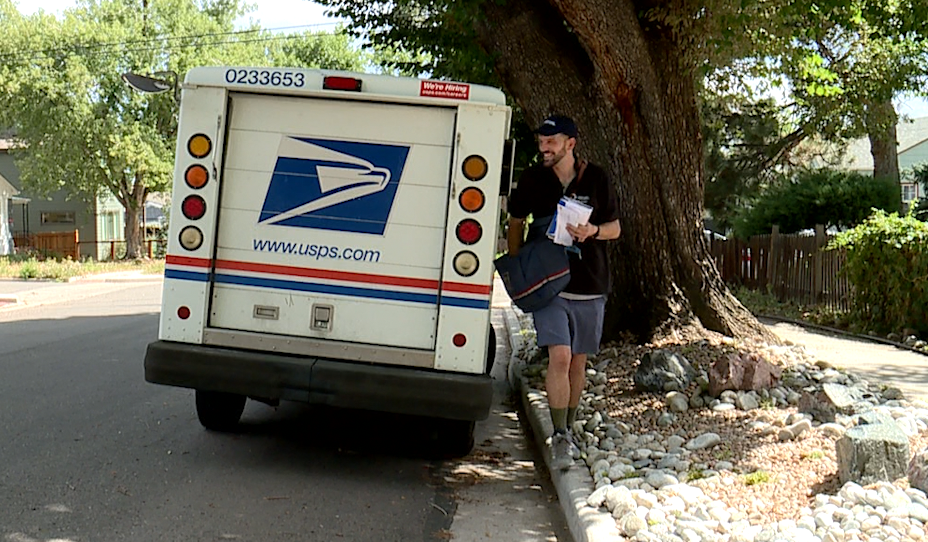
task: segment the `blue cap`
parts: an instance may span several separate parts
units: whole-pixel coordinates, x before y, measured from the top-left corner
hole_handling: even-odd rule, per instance
[[[571,138],[576,138],[578,133],[576,125],[573,120],[569,117],[561,115],[554,115],[547,117],[543,122],[534,132],[540,135],[549,136],[559,134],[563,134]]]

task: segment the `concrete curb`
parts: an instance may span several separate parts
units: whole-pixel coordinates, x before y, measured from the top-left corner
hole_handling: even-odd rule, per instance
[[[550,465],[551,459],[549,447],[547,443],[548,436],[554,432],[545,398],[540,391],[530,388],[522,377],[522,372],[525,362],[519,354],[523,351],[526,345],[519,316],[513,308],[507,306],[504,310],[510,340],[511,356],[509,367],[509,375],[510,387],[519,394],[537,445],[548,469],[569,529],[574,542],[592,542],[621,539],[614,518],[609,514],[588,506],[585,502],[594,489],[593,479],[585,465],[579,464],[567,471],[551,470]]]
[[[141,282],[159,282],[163,281],[163,275],[157,274],[144,274],[131,272],[133,273],[102,274],[98,275],[89,275],[69,278],[68,283],[118,283]]]

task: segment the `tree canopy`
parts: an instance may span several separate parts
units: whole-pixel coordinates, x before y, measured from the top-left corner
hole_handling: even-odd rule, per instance
[[[766,335],[762,328],[728,292],[715,270],[701,234],[705,176],[699,93],[708,75],[720,72],[757,74],[743,67],[769,60],[774,68],[794,67],[776,63],[801,61],[814,68],[810,52],[817,46],[812,28],[827,15],[837,32],[855,28],[867,39],[883,38],[888,43],[922,39],[928,6],[927,0],[777,0],[769,1],[697,0],[693,2],[573,0],[528,1],[440,0],[320,0],[354,23],[352,28],[375,43],[388,43],[413,51],[427,51],[429,61],[420,68],[431,75],[496,84],[504,88],[532,125],[554,111],[570,115],[580,123],[580,152],[608,169],[620,197],[623,233],[613,253],[615,287],[608,303],[606,338],[628,330],[645,339],[668,327],[695,324],[728,334]],[[831,76],[807,70],[821,79]]]
[[[109,192],[127,210],[126,231],[128,257],[138,256],[141,245],[139,237],[140,211],[149,192],[167,190],[172,179],[178,104],[173,93],[155,95],[135,93],[121,80],[122,73],[162,73],[164,77],[181,79],[191,67],[205,65],[282,65],[361,70],[369,61],[368,57],[355,49],[346,34],[314,34],[275,35],[256,27],[235,30],[232,23],[248,10],[241,0],[82,0],[59,17],[40,12],[28,17],[20,14],[10,0],[0,0],[0,100],[0,125],[13,129],[17,143],[16,160],[25,189],[42,195],[62,188],[89,200]]]

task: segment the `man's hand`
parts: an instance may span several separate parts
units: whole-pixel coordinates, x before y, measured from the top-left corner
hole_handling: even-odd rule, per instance
[[[599,229],[597,226],[587,223],[585,224],[573,225],[567,224],[567,230],[568,232],[576,242],[583,242],[590,238],[594,237],[598,233]]]

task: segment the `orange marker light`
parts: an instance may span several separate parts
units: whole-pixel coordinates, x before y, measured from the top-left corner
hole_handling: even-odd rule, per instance
[[[209,179],[209,175],[205,167],[201,165],[193,165],[188,168],[185,173],[185,180],[187,185],[192,188],[197,189],[201,188],[206,185]]]
[[[485,203],[485,197],[483,193],[479,188],[471,187],[462,191],[459,197],[459,203],[463,209],[469,212],[477,212],[481,210]]]

